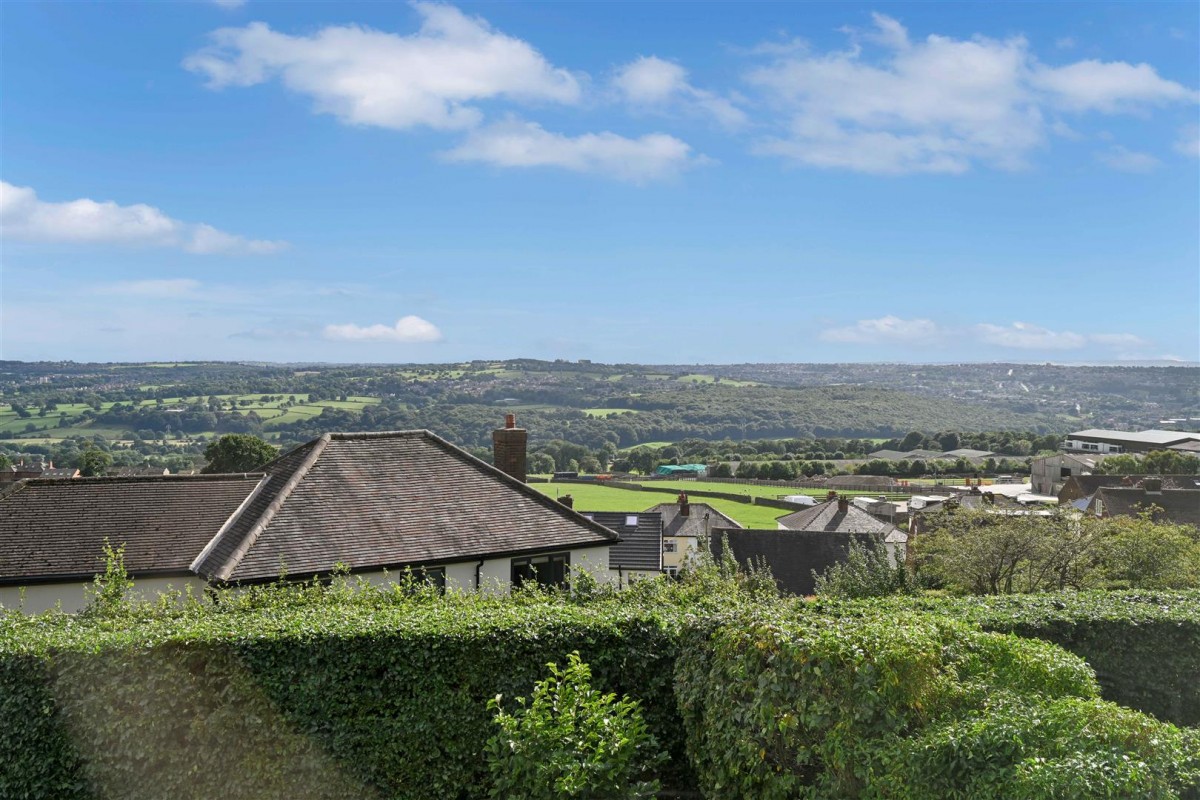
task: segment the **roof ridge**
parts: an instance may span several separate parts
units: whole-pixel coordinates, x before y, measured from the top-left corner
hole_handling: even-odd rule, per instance
[[[261,479],[266,473],[259,471],[253,472],[211,473],[187,475],[144,475],[122,476],[94,476],[80,477],[67,480],[52,478],[28,478],[18,482],[38,486],[52,485],[57,486],[69,486],[89,484],[113,484],[171,482],[196,482],[246,480],[252,478]]]
[[[433,433],[426,429],[403,429],[405,430],[381,431],[362,431],[340,432],[331,432],[323,434],[339,441],[372,439],[379,438],[412,438],[420,436]]]
[[[211,574],[219,580],[227,580],[246,553],[278,512],[287,498],[305,476],[320,456],[332,437],[330,433],[325,433],[315,440],[313,448],[272,500],[261,516],[254,524],[222,565]]]

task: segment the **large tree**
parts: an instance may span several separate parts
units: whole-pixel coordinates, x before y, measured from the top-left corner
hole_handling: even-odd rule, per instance
[[[275,458],[277,454],[277,449],[256,436],[241,433],[224,435],[208,445],[203,453],[209,464],[201,471],[205,473],[225,473],[253,471]]]
[[[78,465],[81,476],[86,477],[103,476],[112,463],[112,456],[108,453],[95,448],[82,451],[78,458]]]

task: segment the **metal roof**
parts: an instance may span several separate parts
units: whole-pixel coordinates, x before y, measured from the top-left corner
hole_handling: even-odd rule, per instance
[[[1119,442],[1123,441],[1144,444],[1166,445],[1191,440],[1200,441],[1200,433],[1184,431],[1172,431],[1153,429],[1137,432],[1099,429],[1089,429],[1068,434],[1068,438],[1077,438],[1082,437],[1115,440]]]

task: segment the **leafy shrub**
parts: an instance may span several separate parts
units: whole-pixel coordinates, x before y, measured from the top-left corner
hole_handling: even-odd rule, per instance
[[[891,555],[882,541],[874,540],[869,548],[852,538],[846,560],[832,565],[821,574],[813,571],[816,594],[851,599],[886,596],[896,594],[907,594],[913,591],[906,566],[899,558]]]
[[[633,800],[654,796],[660,787],[658,779],[646,779],[665,758],[645,723],[638,702],[611,693],[604,694],[592,688],[590,667],[574,652],[569,655],[567,667],[560,670],[554,662],[548,665],[551,676],[535,685],[528,704],[520,697],[514,714],[503,711],[501,695],[488,702],[500,731],[488,741],[488,760],[492,778],[492,797],[534,800],[556,800],[568,798],[603,798],[607,800]]]
[[[1172,796],[1195,783],[1197,763],[1179,729],[1097,699],[1098,687],[1085,662],[1047,643],[983,632],[939,616],[895,613],[808,617],[788,622],[759,615],[732,618],[691,636],[676,663],[676,692],[700,786],[707,796],[727,798],[864,797],[1007,797],[1052,798],[1065,796],[1064,787],[1089,786],[1101,797]],[[1071,796],[1093,796],[1073,788]]]

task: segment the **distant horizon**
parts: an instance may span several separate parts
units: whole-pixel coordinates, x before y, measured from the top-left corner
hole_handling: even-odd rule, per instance
[[[0,359],[136,362],[175,352],[232,361],[447,364],[498,351],[620,363],[1200,363],[1200,4],[1172,2],[884,3],[323,2],[101,0],[89,3],[8,3],[4,6],[0,198]]]
[[[484,362],[532,361],[549,363],[594,364],[602,366],[683,367],[726,367],[742,365],[830,365],[947,366],[1046,366],[1073,367],[1200,367],[1200,362],[1167,360],[1066,362],[1050,360],[993,360],[913,361],[891,360],[791,361],[756,361],[752,360],[695,362],[615,362],[592,359],[542,358],[526,356],[458,359],[446,361],[343,361],[186,358],[136,360],[106,360],[46,359],[32,360],[0,358],[0,363],[39,364],[54,364],[143,365],[164,366],[202,364],[231,364],[289,366],[357,366],[377,367],[400,366],[422,366]]]

